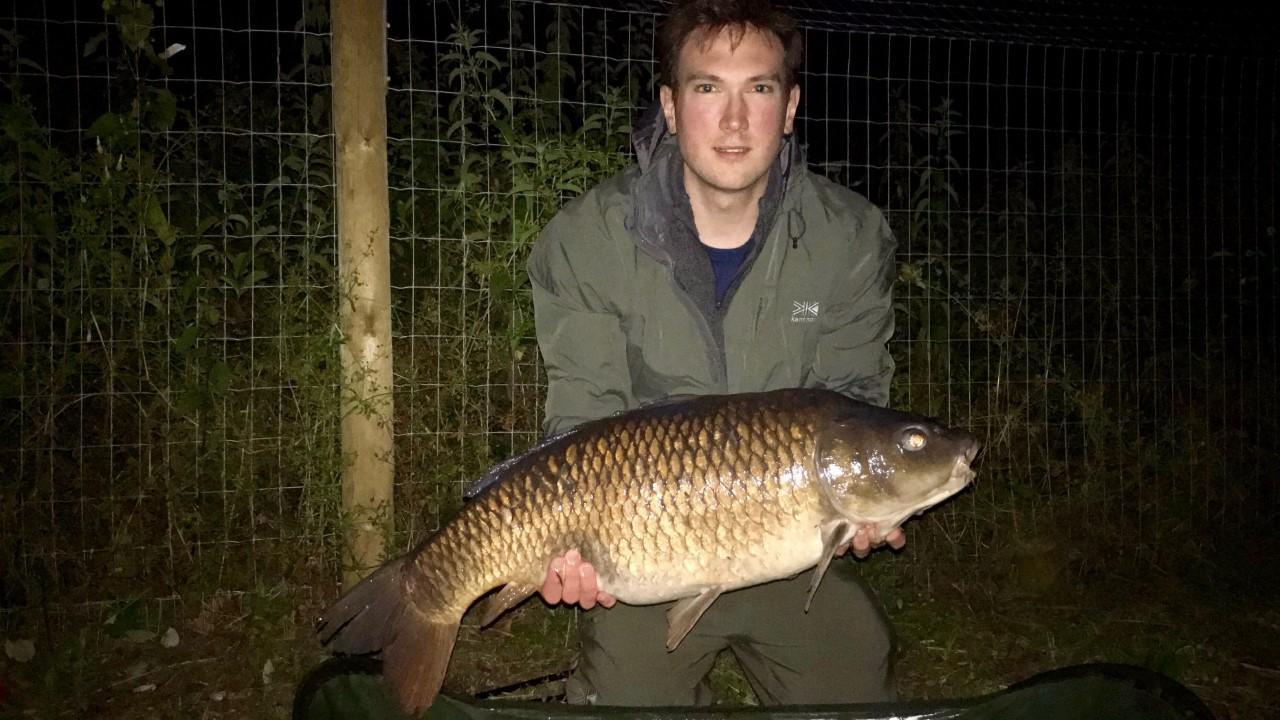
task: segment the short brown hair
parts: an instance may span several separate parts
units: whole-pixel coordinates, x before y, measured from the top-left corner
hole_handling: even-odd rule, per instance
[[[749,28],[774,35],[780,42],[784,51],[784,65],[783,86],[788,89],[798,82],[797,78],[803,55],[803,40],[795,21],[784,12],[773,7],[769,0],[681,0],[659,27],[656,40],[661,83],[675,89],[678,85],[677,70],[679,55],[684,45],[696,31],[705,31],[708,41],[726,28],[730,31],[731,43],[735,48]]]

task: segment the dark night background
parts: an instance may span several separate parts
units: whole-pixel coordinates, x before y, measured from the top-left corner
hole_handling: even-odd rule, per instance
[[[793,1],[807,44],[798,132],[812,168],[884,207],[899,241],[893,402],[970,428],[985,441],[977,486],[911,525],[908,550],[862,564],[898,629],[903,697],[958,697],[997,691],[1038,671],[1088,661],[1129,662],[1162,671],[1193,689],[1219,718],[1275,718],[1280,690],[1280,569],[1276,229],[1280,11],[1247,3]],[[0,14],[0,304],[0,462],[12,469],[0,495],[0,624],[7,640],[34,642],[31,661],[0,657],[0,711],[29,707],[53,716],[149,717],[179,708],[212,717],[283,717],[296,680],[319,659],[308,618],[333,595],[344,553],[341,534],[335,175],[330,106],[329,3],[322,0],[18,2]],[[653,33],[663,2],[425,0],[387,3],[388,141],[395,362],[396,548],[447,521],[471,478],[538,440],[545,379],[538,361],[523,263],[529,244],[558,207],[628,162],[629,123],[654,96]],[[559,678],[573,658],[572,611],[522,607],[500,643],[472,634],[449,676],[458,692],[480,692],[537,677]],[[715,678],[722,701],[750,701],[750,692],[721,662]],[[171,626],[183,643],[160,651],[157,637]]]

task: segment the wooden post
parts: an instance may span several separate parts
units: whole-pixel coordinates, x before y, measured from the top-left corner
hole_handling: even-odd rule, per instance
[[[344,342],[340,353],[343,370],[342,438],[344,461],[342,508],[347,518],[352,564],[344,568],[344,583],[348,588],[385,558],[385,539],[391,530],[393,501],[392,354],[390,325],[389,210],[386,138],[386,73],[384,0],[333,0],[331,7],[332,35],[332,104],[336,143],[337,209],[339,240],[339,276]]]

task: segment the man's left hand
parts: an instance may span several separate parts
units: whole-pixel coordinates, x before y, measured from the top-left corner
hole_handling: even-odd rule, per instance
[[[906,534],[901,528],[895,528],[889,532],[882,542],[872,545],[871,538],[877,535],[877,528],[873,525],[863,525],[857,530],[849,547],[857,558],[866,558],[873,549],[886,544],[894,550],[900,550],[906,545]]]

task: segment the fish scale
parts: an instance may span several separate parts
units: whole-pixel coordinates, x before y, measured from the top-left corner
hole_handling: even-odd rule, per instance
[[[818,565],[810,597],[832,556],[863,526],[882,537],[904,520],[963,488],[974,477],[969,465],[978,451],[974,438],[923,417],[868,405],[825,390],[782,390],[764,393],[703,397],[660,404],[582,425],[492,469],[476,486],[476,493],[453,520],[405,555],[390,561],[341,597],[319,622],[321,638],[339,653],[382,652],[384,669],[407,711],[415,712],[431,703],[442,681],[461,617],[478,598],[497,588],[486,604],[484,623],[528,597],[542,584],[550,560],[576,548],[596,569],[600,588],[625,603],[644,604],[680,599],[670,612],[666,646],[673,649],[721,592],[786,577]]]

